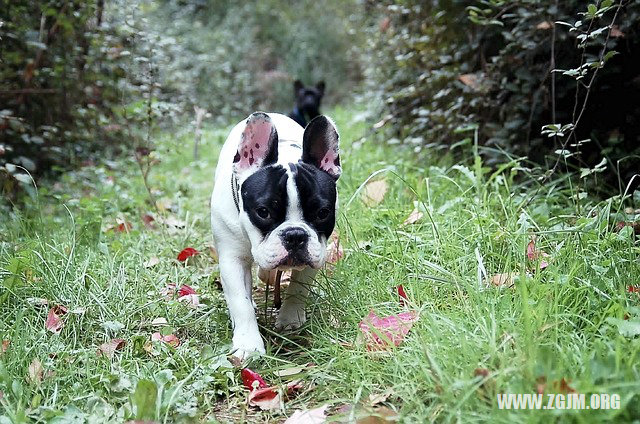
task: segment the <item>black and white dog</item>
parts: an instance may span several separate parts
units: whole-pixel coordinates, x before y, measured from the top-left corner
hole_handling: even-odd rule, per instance
[[[276,322],[276,329],[296,329],[305,322],[305,298],[317,271],[325,262],[327,240],[335,227],[337,196],[336,183],[341,173],[339,150],[339,135],[333,122],[325,116],[317,116],[304,129],[291,119],[281,114],[255,112],[232,129],[220,153],[211,201],[211,216],[213,235],[218,253],[221,280],[233,327],[233,347],[236,356],[243,358],[252,352],[265,353],[264,344],[259,332],[252,297],[252,264],[256,263],[261,270],[292,269],[291,280]]]
[[[295,103],[293,111],[289,115],[290,118],[294,120],[304,128],[313,118],[320,115],[320,105],[325,89],[325,85],[324,81],[319,81],[315,87],[311,86],[305,87],[299,79],[294,82],[294,95]]]

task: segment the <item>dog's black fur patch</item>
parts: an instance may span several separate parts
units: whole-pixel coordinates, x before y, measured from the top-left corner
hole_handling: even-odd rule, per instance
[[[336,181],[329,174],[310,164],[301,161],[295,165],[294,178],[298,192],[300,204],[303,213],[304,221],[313,228],[320,235],[328,238],[334,229],[335,223],[335,214],[337,194],[336,185]]]
[[[287,186],[288,176],[284,167],[280,165],[274,165],[261,168],[249,177],[242,183],[241,192],[244,210],[253,224],[261,233],[265,237],[272,231],[285,221],[288,203]],[[261,217],[258,213],[258,208],[266,208],[270,214],[268,218]]]
[[[291,118],[303,127],[306,127],[307,123],[320,114],[320,109],[321,101],[325,91],[325,85],[324,81],[318,82],[315,87],[313,86],[309,86],[305,87],[299,79],[294,82],[294,95],[295,105],[293,111],[288,115]]]

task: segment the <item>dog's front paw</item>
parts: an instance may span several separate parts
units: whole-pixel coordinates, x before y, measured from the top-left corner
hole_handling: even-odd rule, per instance
[[[306,321],[306,314],[304,308],[288,309],[284,307],[281,309],[277,319],[275,325],[276,330],[281,331],[288,331],[295,330],[301,327]]]
[[[262,339],[259,336],[258,339],[240,338],[234,338],[233,341],[232,355],[242,361],[246,359],[251,356],[257,356],[264,355],[266,352]]]

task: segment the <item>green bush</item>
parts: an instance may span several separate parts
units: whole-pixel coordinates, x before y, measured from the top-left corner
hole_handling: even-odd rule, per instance
[[[350,97],[360,78],[357,21],[358,3],[354,0],[292,3],[281,0],[238,2],[219,0],[121,0],[73,2],[54,0],[0,0],[0,190],[11,194],[20,182],[27,188],[31,182],[28,172],[35,175],[92,161],[95,157],[136,147],[152,148],[152,131],[158,126],[179,123],[187,131],[196,106],[205,108],[216,123],[227,125],[257,109],[289,113],[293,104],[293,80],[299,78],[309,84],[326,80],[329,103]]]
[[[622,99],[640,98],[640,2],[624,2],[610,35],[608,26],[614,18],[617,2],[608,9],[605,1],[590,6],[584,2],[547,0],[479,1],[436,0],[429,2],[408,0],[399,2],[386,2],[378,6],[379,25],[370,28],[375,43],[370,60],[378,65],[374,77],[390,121],[401,138],[419,144],[435,143],[452,146],[466,137],[459,132],[470,124],[478,125],[479,140],[487,147],[484,151],[488,163],[504,160],[502,152],[526,156],[551,168],[556,160],[555,152],[564,144],[571,156],[570,165],[577,167],[593,166],[606,156],[611,182],[617,181],[619,166],[621,179],[626,181],[639,168],[640,104]],[[576,121],[587,91],[585,87],[597,66],[588,66],[587,73],[578,84],[571,72],[551,73],[551,69],[572,70],[584,63],[595,63],[606,39],[608,51],[617,51],[600,70],[591,88],[584,113],[570,141],[541,134],[542,126],[549,124],[569,124]],[[573,25],[580,20],[581,24],[575,28],[554,22],[563,21]],[[604,11],[596,16],[590,16],[591,9]],[[553,43],[555,64],[551,63]],[[581,87],[576,98],[576,84]]]

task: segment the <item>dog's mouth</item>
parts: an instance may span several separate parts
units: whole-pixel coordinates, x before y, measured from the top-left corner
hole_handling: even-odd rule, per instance
[[[295,269],[299,270],[308,267],[312,267],[311,261],[306,257],[300,257],[303,255],[292,255],[284,258],[277,264],[276,268],[280,270],[284,270]]]

